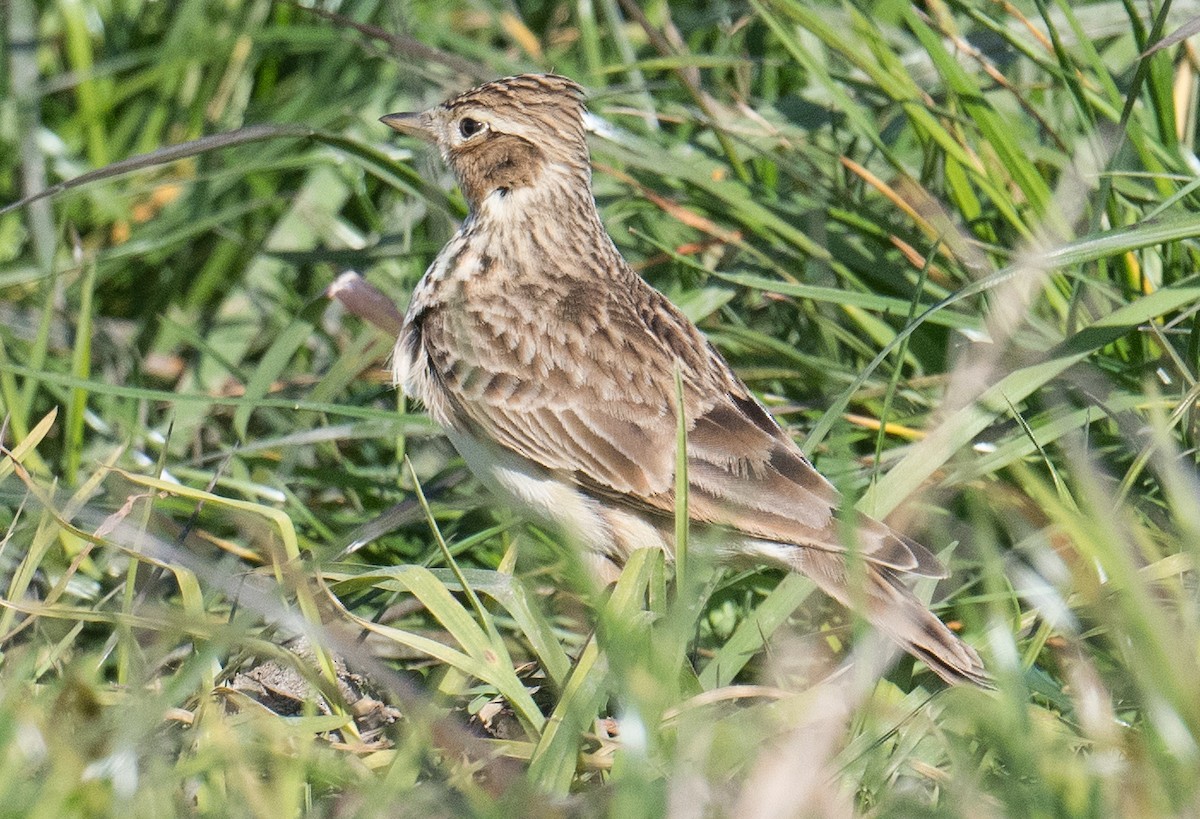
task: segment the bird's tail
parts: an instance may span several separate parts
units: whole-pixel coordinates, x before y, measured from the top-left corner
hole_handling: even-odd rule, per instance
[[[811,547],[795,548],[789,560],[791,567],[813,579],[821,590],[842,604],[860,613],[867,621],[928,666],[947,683],[955,684],[967,682],[984,687],[992,687],[992,682],[975,650],[958,637],[905,586],[895,570],[864,561],[858,574],[861,578],[861,591],[852,591],[849,585],[854,573],[848,571],[846,555]]]

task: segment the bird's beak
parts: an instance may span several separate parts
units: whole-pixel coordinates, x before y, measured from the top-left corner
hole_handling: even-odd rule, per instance
[[[437,141],[434,133],[432,117],[426,112],[401,112],[386,115],[380,118],[381,122],[400,133],[416,137],[429,142]]]

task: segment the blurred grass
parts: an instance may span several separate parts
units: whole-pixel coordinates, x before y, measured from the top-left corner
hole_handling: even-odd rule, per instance
[[[0,802],[9,815],[449,815],[1188,815],[1200,810],[1200,611],[1197,606],[1200,319],[1196,48],[1184,35],[1200,11],[1194,3],[840,3],[794,0],[717,4],[585,0],[572,4],[8,1],[0,101],[0,206],[90,173],[45,198],[0,211],[0,396],[6,421],[0,475]],[[686,310],[845,492],[942,553],[954,575],[920,591],[984,654],[1000,691],[945,690],[907,658],[888,671],[879,644],[853,638],[853,618],[818,601],[806,579],[760,570],[717,570],[691,547],[681,587],[658,555],[636,554],[612,592],[598,594],[568,550],[492,506],[427,420],[389,388],[383,364],[391,341],[321,296],[340,271],[354,268],[401,303],[465,210],[437,158],[392,138],[376,117],[428,105],[477,81],[523,70],[558,70],[590,89],[597,198],[615,241],[645,276]],[[294,664],[324,700],[282,717],[239,694],[238,675],[269,660]],[[354,720],[335,660],[342,656],[402,718],[379,731]],[[300,635],[313,643],[314,668],[275,647]],[[851,672],[819,685],[855,642]]]

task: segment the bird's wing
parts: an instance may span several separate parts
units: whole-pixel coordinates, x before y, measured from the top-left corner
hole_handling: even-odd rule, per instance
[[[682,375],[687,435],[690,518],[768,541],[842,552],[844,531],[834,514],[839,502],[837,494],[739,380],[691,322],[663,297],[631,272],[628,287],[598,289],[561,304],[546,304],[542,316],[521,316],[516,298],[510,306],[501,293],[483,309],[434,309],[414,319],[411,338],[427,352],[439,422],[475,432],[607,499],[656,514],[672,515],[677,420],[674,375],[677,365]],[[924,547],[861,515],[856,528],[856,549],[867,562],[903,572],[943,577],[941,565]],[[535,332],[527,330],[530,321],[540,323]]]

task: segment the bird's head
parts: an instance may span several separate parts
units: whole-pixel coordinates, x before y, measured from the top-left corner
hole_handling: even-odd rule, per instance
[[[450,99],[423,112],[386,114],[380,121],[400,132],[435,144],[456,175],[473,212],[490,196],[506,197],[516,191],[563,183],[577,186],[582,178],[584,190],[588,190],[590,171],[583,123],[584,107],[582,88],[570,79],[555,75],[527,74],[491,81]]]

